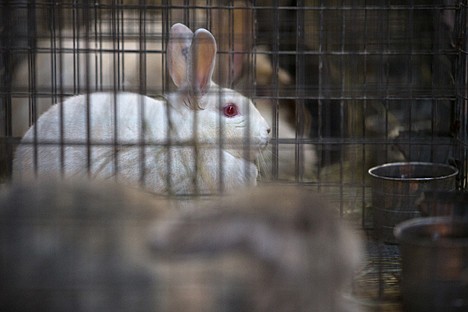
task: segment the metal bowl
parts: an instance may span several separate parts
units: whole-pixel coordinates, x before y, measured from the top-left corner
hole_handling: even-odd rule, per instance
[[[418,201],[418,207],[420,211],[422,216],[450,216],[466,218],[468,219],[468,193],[460,191],[427,191],[423,193]]]
[[[454,190],[456,186],[456,177],[459,171],[454,167],[444,164],[417,162],[399,162],[397,163],[390,163],[371,168],[368,173],[372,178],[372,205],[374,213],[374,232],[377,238],[389,243],[398,243],[393,235],[393,229],[395,225],[406,220],[421,216],[416,203],[423,191],[442,190],[448,191]]]
[[[468,311],[468,221],[449,217],[430,217],[428,218],[418,218],[398,224],[395,228],[395,235],[400,243],[402,266],[401,292],[405,311]]]

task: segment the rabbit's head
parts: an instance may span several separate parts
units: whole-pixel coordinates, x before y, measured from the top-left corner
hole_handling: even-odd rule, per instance
[[[220,87],[212,81],[217,49],[216,41],[212,34],[202,27],[193,33],[189,28],[182,24],[174,24],[171,29],[167,50],[167,61],[169,73],[178,90],[169,96],[170,105],[176,110],[187,117],[184,121],[186,127],[192,130],[193,139],[202,143],[217,144],[221,143],[224,149],[235,157],[253,160],[257,157],[259,152],[268,144],[270,137],[270,127],[254,105],[252,101],[234,90]]]

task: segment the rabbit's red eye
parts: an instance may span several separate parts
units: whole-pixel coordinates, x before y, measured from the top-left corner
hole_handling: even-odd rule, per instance
[[[227,117],[233,117],[239,114],[238,108],[236,104],[232,103],[228,103],[224,108],[224,115]]]

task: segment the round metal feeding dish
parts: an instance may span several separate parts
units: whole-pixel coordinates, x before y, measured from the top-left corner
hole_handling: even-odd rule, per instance
[[[449,217],[429,217],[427,218],[418,218],[401,223],[395,227],[395,235],[400,243],[402,262],[402,271],[401,292],[405,311],[442,311],[468,311],[468,221]]]
[[[456,177],[459,171],[454,167],[444,164],[417,162],[401,162],[397,163],[390,163],[374,167],[369,170],[369,174],[372,178],[372,204],[374,213],[373,217],[375,234],[377,238],[388,243],[397,243],[393,233],[393,229],[395,225],[403,221],[420,216],[416,202],[423,191],[438,190],[454,190],[456,185]]]
[[[468,221],[468,193],[461,191],[426,191],[418,201],[418,208],[422,216],[452,216],[460,218],[466,218]]]

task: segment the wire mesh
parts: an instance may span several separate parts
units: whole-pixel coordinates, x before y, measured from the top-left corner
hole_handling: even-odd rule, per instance
[[[130,91],[156,98],[176,89],[167,70],[167,45],[170,27],[176,22],[182,22],[193,29],[204,27],[212,32],[218,43],[218,57],[213,78],[220,86],[234,89],[251,98],[271,128],[271,142],[258,161],[260,185],[275,182],[304,185],[320,191],[339,207],[340,214],[364,231],[372,232],[371,192],[367,172],[372,166],[394,161],[424,161],[451,164],[459,169],[458,189],[466,190],[468,130],[467,2],[454,0],[368,1],[281,0],[267,1],[190,0],[170,1],[2,1],[0,24],[1,119],[0,140],[0,182],[11,180],[14,151],[24,133],[51,106],[75,95],[101,91],[112,92]],[[369,238],[369,263],[356,279],[356,297],[366,297],[364,305],[391,311],[400,309],[397,282],[399,275],[398,252]],[[88,169],[91,165],[91,146],[88,144]],[[119,171],[124,166],[115,159],[114,168]],[[142,164],[139,180],[144,181],[145,172]],[[145,154],[141,148],[140,161],[145,162]],[[111,142],[115,150],[119,142]],[[171,167],[169,156],[166,167]],[[222,163],[220,155],[215,161]]]

